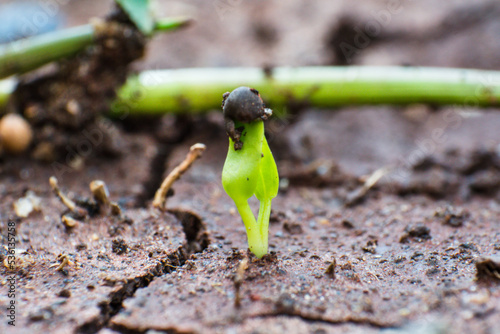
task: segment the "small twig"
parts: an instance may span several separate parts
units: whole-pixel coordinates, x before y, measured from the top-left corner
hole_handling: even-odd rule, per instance
[[[237,308],[241,307],[241,300],[240,289],[242,284],[244,280],[244,274],[245,272],[248,268],[248,258],[245,257],[243,260],[241,260],[236,271],[233,282],[234,282],[235,290],[235,307]]]
[[[94,180],[90,182],[89,187],[93,195],[94,199],[100,203],[105,204],[105,205],[109,203],[109,192],[107,187],[104,181],[100,180]]]
[[[65,266],[69,264],[68,256],[66,255],[61,255],[63,256],[59,256],[58,259],[59,261],[60,259],[61,263],[57,269],[55,270],[57,271],[61,271],[63,270]]]
[[[93,180],[89,185],[91,191],[95,200],[105,206],[110,206],[111,215],[116,216],[121,216],[121,209],[118,203],[111,201],[110,198],[109,191],[104,181],[100,180]]]
[[[211,286],[213,288],[218,292],[222,294],[222,295],[226,295],[226,292],[219,287],[223,286],[223,284],[221,283],[212,283]]]
[[[57,178],[53,176],[49,177],[49,182],[52,189],[61,201],[70,211],[74,211],[76,208],[76,204],[64,194],[63,194],[59,188]]]
[[[366,195],[371,188],[385,175],[390,171],[388,167],[384,167],[378,169],[371,174],[360,188],[358,188],[349,194],[348,195],[345,201],[345,206],[349,207],[359,203]]]
[[[168,263],[165,263],[164,266],[176,269],[180,268],[180,266],[176,266]]]
[[[380,282],[379,278],[373,273],[371,272],[367,272],[368,274],[375,278],[377,282]]]
[[[121,216],[121,209],[118,203],[114,202],[110,202],[111,212],[112,215],[115,216]]]
[[[86,215],[85,210],[78,208],[76,204],[70,199],[59,189],[57,177],[52,176],[49,178],[49,182],[52,189],[56,195],[61,201],[70,211],[74,213],[79,217],[85,217]]]
[[[160,187],[155,194],[154,199],[152,203],[153,207],[163,210],[165,209],[165,203],[167,194],[172,185],[176,180],[180,178],[183,173],[188,169],[195,160],[201,156],[206,147],[204,144],[198,143],[191,147],[189,152],[186,157],[184,161],[175,168],[164,180]]]
[[[79,225],[79,221],[73,218],[68,215],[63,215],[61,218],[61,220],[65,227],[69,229],[73,228]]]
[[[69,265],[71,265],[72,266],[76,264],[70,260],[69,261],[69,256],[66,254],[60,254],[57,256],[57,260],[61,263],[59,264],[52,264],[49,268],[57,267],[56,271],[63,271],[66,266]]]
[[[335,279],[336,260],[336,259],[334,256],[331,263],[330,263],[325,271],[325,274],[330,277],[330,278]]]

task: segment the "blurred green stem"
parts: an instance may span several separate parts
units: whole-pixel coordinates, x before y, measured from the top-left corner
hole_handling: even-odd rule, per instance
[[[74,55],[93,43],[96,33],[92,24],[88,24],[31,37],[5,44],[0,45],[0,79],[15,74],[20,74],[28,72],[48,63]],[[154,33],[161,32],[172,31],[184,27],[193,21],[185,17],[172,18],[164,18],[155,22]]]
[[[194,22],[193,19],[186,17],[170,17],[172,18],[168,18],[158,19],[155,23],[154,31],[160,32],[161,31],[169,31],[185,27],[189,25],[193,22]]]
[[[269,222],[271,210],[272,199],[267,199],[259,202],[260,204],[258,216],[258,220],[257,224],[259,229],[260,237],[262,245],[261,253],[255,255],[260,258],[265,254],[267,254],[268,246]]]
[[[76,54],[81,50],[91,44],[93,40],[94,31],[92,25],[83,25],[37,36],[28,38],[2,45],[0,45],[0,78],[4,78],[11,75],[24,73],[39,67],[50,62]]]
[[[500,72],[446,68],[354,66],[350,67],[307,67],[289,68],[285,67],[273,68],[270,74],[259,68],[200,68],[146,71],[136,76],[131,76],[119,92],[117,101],[112,105],[112,111],[117,114],[201,113],[220,108],[222,93],[243,85],[250,86],[259,90],[266,103],[279,114],[281,108],[290,104],[299,103],[321,108],[329,108],[347,105],[363,105],[427,103],[433,105],[449,105],[498,106],[500,102]]]
[[[9,98],[15,89],[17,83],[16,80],[11,78],[11,79],[0,80],[0,110],[4,108],[7,104]]]

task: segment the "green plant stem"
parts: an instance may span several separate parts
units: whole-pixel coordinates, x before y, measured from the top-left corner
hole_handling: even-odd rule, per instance
[[[92,25],[83,25],[37,36],[28,38],[2,45],[0,45],[0,79],[14,74],[24,73],[39,67],[50,62],[75,54],[92,43],[94,31]]]
[[[95,36],[95,32],[94,27],[90,24],[78,26],[27,38],[6,44],[0,46],[0,79],[15,74],[20,74],[28,72],[48,63],[74,55],[93,43]],[[153,33],[159,32],[172,31],[186,26],[192,21],[188,18],[182,17],[176,18],[164,18],[153,24],[155,24]]]
[[[155,23],[154,31],[169,31],[185,27],[192,23],[193,23],[193,19],[186,17],[173,17],[171,18],[166,18],[158,19]]]
[[[490,71],[442,68],[406,67],[381,67],[354,66],[350,67],[303,67],[293,68],[281,67],[273,69],[271,75],[267,75],[261,68],[200,68],[147,71],[131,77],[119,92],[119,97],[112,108],[116,114],[127,112],[133,114],[196,113],[202,113],[212,109],[220,108],[221,92],[230,91],[238,86],[247,85],[259,90],[267,105],[279,113],[279,108],[294,103],[305,103],[310,106],[329,108],[345,105],[407,104],[418,103],[426,103],[434,105],[459,105],[498,106],[500,102],[500,72]]]
[[[14,91],[17,83],[17,81],[12,78],[10,79],[0,80],[0,109],[1,111],[2,107],[7,105],[8,100],[10,96]]]
[[[238,211],[244,223],[246,229],[249,248],[251,252],[260,258],[267,253],[268,242],[267,231],[267,227],[265,233],[265,238],[263,238],[262,227],[263,226],[259,226],[251,209],[247,201],[242,201],[238,202],[235,202]],[[260,210],[259,212],[259,219],[260,217]]]
[[[258,218],[258,222],[257,223],[260,230],[260,237],[261,241],[265,248],[262,248],[262,255],[260,256],[256,254],[259,258],[266,254],[268,249],[268,237],[269,223],[271,208],[272,199],[267,199],[260,202]]]

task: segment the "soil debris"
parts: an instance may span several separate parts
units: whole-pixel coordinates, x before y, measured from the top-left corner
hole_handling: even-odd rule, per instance
[[[25,218],[29,216],[33,211],[41,211],[41,198],[36,195],[32,190],[28,190],[25,195],[25,196],[20,198],[13,204],[15,212],[18,217]]]
[[[330,262],[326,270],[325,269],[325,274],[332,279],[335,279],[336,260],[336,259],[337,258],[333,257],[332,262]]]
[[[240,308],[241,306],[241,298],[240,289],[242,284],[244,280],[245,271],[248,269],[248,259],[249,258],[245,257],[239,263],[233,279],[235,291],[235,297],[234,304],[236,308]]]
[[[410,240],[414,240],[418,242],[422,242],[424,240],[430,240],[431,238],[431,233],[430,228],[426,226],[422,223],[419,223],[415,225],[408,225],[405,229],[405,233],[400,239],[400,243],[406,243],[410,241]]]
[[[370,175],[366,179],[363,185],[355,190],[349,193],[346,197],[344,205],[348,207],[356,205],[361,203],[365,199],[368,192],[371,188],[375,186],[378,181],[389,172],[388,168],[384,167],[376,170]]]
[[[122,212],[120,206],[115,202],[111,202],[110,205],[111,211],[111,215],[120,217]],[[123,220],[127,220],[127,218],[126,218]]]
[[[467,176],[469,176],[477,172],[492,169],[500,169],[500,157],[496,151],[497,150],[490,149],[483,147],[481,147],[474,150],[463,159],[463,162],[458,168],[461,173]]]
[[[293,222],[286,221],[283,225],[283,229],[287,232],[292,235],[296,235],[304,233],[303,232],[303,230],[301,224]]]
[[[59,297],[67,298],[71,297],[71,291],[67,289],[62,289],[58,294]]]
[[[486,258],[482,259],[475,263],[476,271],[476,278],[478,281],[482,281],[493,280],[500,284],[500,258]]]
[[[306,165],[299,165],[285,161],[281,162],[280,167],[280,178],[288,180],[287,187],[294,186],[298,187],[302,186],[322,188],[325,187],[344,186],[351,189],[355,187],[359,187],[361,183],[357,177],[343,172],[339,166],[334,162],[330,160],[319,159],[313,161]]]
[[[112,239],[112,249],[113,253],[115,253],[119,255],[121,255],[127,252],[129,248],[129,247],[125,241],[122,238]]]
[[[270,216],[269,220],[271,224],[277,223],[281,221],[285,222],[289,221],[287,219],[287,216],[285,212],[279,211],[277,212],[273,210],[271,210]]]
[[[435,217],[442,218],[442,222],[447,225],[454,227],[461,227],[467,221],[470,216],[470,214],[468,211],[461,208],[451,207],[453,206],[448,206],[443,210],[437,210],[435,213]]]
[[[379,241],[375,239],[373,240],[369,240],[365,246],[363,247],[362,248],[363,251],[368,253],[375,254],[376,254],[376,249],[378,242]]]
[[[274,306],[276,310],[274,310],[276,314],[293,315],[296,313],[296,310],[299,305],[296,302],[289,293],[282,293],[277,299]]]
[[[347,229],[354,229],[355,227],[354,223],[350,220],[349,219],[345,219],[343,220],[342,221],[341,226]]]
[[[71,229],[78,226],[81,222],[73,218],[69,215],[64,215],[61,217],[61,221],[63,224],[67,229]]]
[[[495,195],[499,189],[500,183],[500,175],[499,171],[490,169],[486,170],[479,171],[470,176],[469,187],[471,190],[479,194],[490,195]]]

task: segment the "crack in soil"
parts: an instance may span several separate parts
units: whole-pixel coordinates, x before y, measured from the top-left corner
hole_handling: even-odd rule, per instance
[[[175,145],[173,144],[167,144],[157,143],[157,152],[152,160],[150,165],[149,178],[144,182],[143,187],[143,191],[137,196],[136,201],[136,207],[145,207],[148,200],[151,200],[154,196],[158,188],[161,184],[163,180],[163,175],[165,171],[165,167],[169,157]]]
[[[197,253],[201,252],[208,247],[210,241],[205,224],[198,215],[192,212],[177,209],[171,211],[182,223],[184,233],[186,237],[186,243],[177,249],[177,251],[169,255],[166,259],[161,261],[151,270],[147,274],[127,280],[119,290],[112,292],[109,296],[109,301],[100,304],[101,313],[99,317],[80,326],[75,331],[75,333],[82,334],[87,334],[96,333],[101,329],[110,327],[109,321],[123,309],[123,302],[128,298],[132,297],[138,289],[146,287],[157,277],[172,273],[184,265],[191,255]],[[128,329],[122,329],[120,333],[142,333],[137,331],[131,331]]]
[[[386,329],[397,328],[397,325],[393,324],[385,323],[372,319],[364,318],[358,318],[350,316],[340,319],[326,319],[317,315],[304,314],[299,312],[294,313],[284,312],[272,312],[274,313],[262,314],[258,314],[251,316],[249,316],[245,319],[273,318],[282,316],[292,318],[298,318],[309,323],[319,323],[332,326],[338,325],[351,324],[373,328],[378,329]],[[128,328],[121,325],[114,325],[112,329],[122,334],[144,334],[151,330],[165,331],[172,334],[190,334],[195,333],[190,331],[187,332],[182,330],[180,332],[176,327],[154,328],[138,329]]]
[[[309,322],[321,323],[331,325],[338,325],[349,324],[360,325],[378,329],[382,329],[397,328],[397,324],[387,323],[381,322],[374,319],[359,317],[347,316],[343,318],[337,319],[328,319],[318,315],[309,314],[305,314],[300,312],[283,312],[277,312],[257,314],[250,318],[271,318],[280,316],[284,316],[292,318],[298,318],[304,321]]]
[[[181,116],[177,116],[166,125],[159,124],[156,118],[151,125],[151,120],[146,120],[146,124],[150,127],[149,132],[152,132],[156,143],[157,150],[156,154],[151,161],[149,171],[149,178],[143,184],[143,191],[136,197],[135,204],[136,208],[145,207],[148,200],[152,200],[158,188],[162,183],[170,155],[175,148],[182,144],[192,131],[191,120],[187,117]],[[129,120],[130,124],[128,124],[129,130],[133,131],[139,121],[135,120]]]
[[[187,331],[181,330],[180,332],[176,327],[160,328],[162,329],[156,328],[149,328],[142,330],[130,328],[120,325],[113,325],[112,330],[121,334],[144,334],[151,330],[158,331],[162,333],[175,334],[194,334],[197,332]]]

